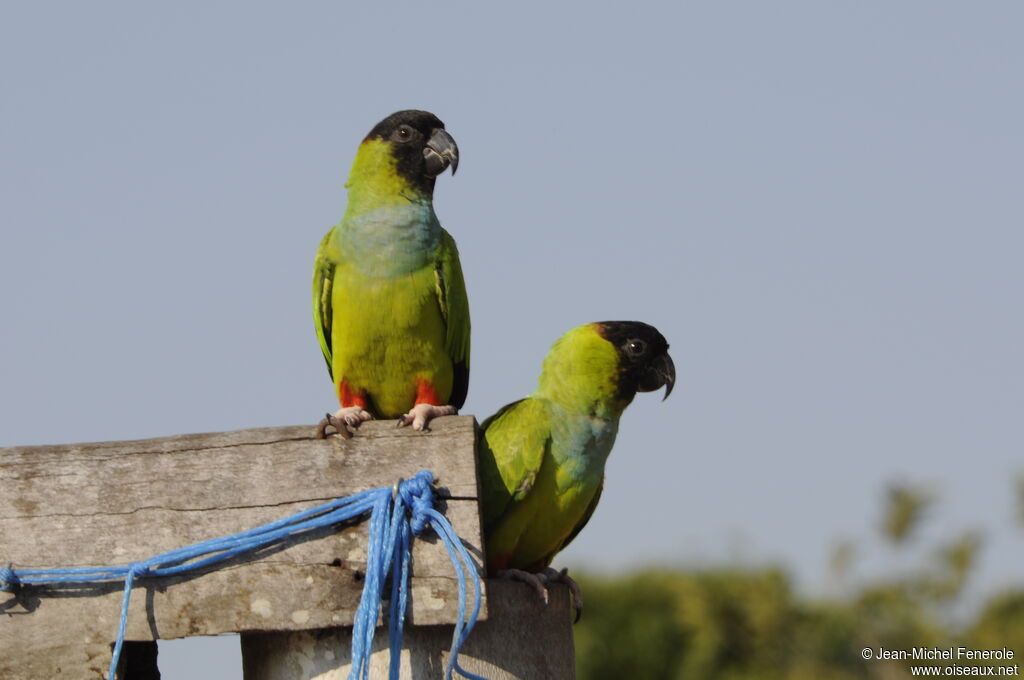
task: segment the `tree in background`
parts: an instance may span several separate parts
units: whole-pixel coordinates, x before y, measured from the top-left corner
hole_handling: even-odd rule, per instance
[[[577,668],[579,680],[608,680],[626,678],[680,680],[801,680],[869,678],[883,680],[911,677],[911,662],[863,660],[861,649],[966,646],[976,649],[1013,649],[1018,656],[1024,652],[1024,590],[996,594],[967,625],[954,623],[951,611],[960,599],[983,545],[981,533],[972,529],[933,549],[926,561],[911,572],[868,583],[841,598],[814,600],[796,595],[784,568],[722,568],[691,570],[652,569],[621,576],[576,575],[588,600],[585,615],[575,629]],[[881,531],[883,540],[903,550],[938,498],[920,486],[893,485],[887,491]],[[831,569],[843,580],[852,568],[855,549],[850,541],[840,541],[831,558]],[[1024,520],[1024,478],[1018,483],[1022,524]],[[1001,662],[977,661],[978,666]]]
[[[905,544],[920,524],[928,508],[933,505],[936,499],[934,495],[922,487],[905,484],[892,484],[887,491],[887,506],[883,515],[883,536],[896,546]]]

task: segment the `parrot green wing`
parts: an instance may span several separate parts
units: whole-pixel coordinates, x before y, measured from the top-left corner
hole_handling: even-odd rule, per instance
[[[574,528],[558,548],[546,559],[550,560],[553,559],[554,555],[566,548],[577,535],[582,531],[589,521],[597,506],[603,491],[604,477],[602,476],[601,481],[594,495],[582,517]]]
[[[332,229],[325,236],[321,242],[316,254],[313,278],[313,297],[312,302],[314,319],[317,336],[330,374],[333,381],[331,330],[333,316],[332,303],[332,288],[336,264],[334,260],[329,255],[328,249],[330,240],[334,230]]]
[[[438,259],[435,264],[436,290],[441,311],[446,327],[446,351],[452,361],[454,374],[452,392],[448,403],[460,409],[465,401],[468,389],[470,346],[470,322],[468,298],[455,240],[442,228]]]
[[[505,406],[482,424],[479,457],[483,503],[483,521],[485,532],[499,522],[513,504],[523,500],[531,490],[551,445],[551,436],[549,415],[542,400],[524,399]]]

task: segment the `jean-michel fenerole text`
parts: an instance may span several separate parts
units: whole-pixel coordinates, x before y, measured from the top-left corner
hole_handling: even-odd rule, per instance
[[[992,649],[973,649],[962,647],[939,648],[935,647],[916,647],[909,649],[888,649],[880,646],[876,651],[874,657],[879,660],[905,659],[922,660],[1008,660],[1014,658],[1014,651],[1008,648]]]

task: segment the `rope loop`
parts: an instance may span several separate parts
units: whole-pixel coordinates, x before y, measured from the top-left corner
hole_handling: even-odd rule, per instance
[[[149,575],[152,570],[148,562],[133,562],[128,566],[127,573],[131,575],[135,579]]]
[[[410,528],[414,536],[418,536],[423,533],[429,524],[430,518],[427,511],[432,509],[434,504],[434,492],[432,484],[434,480],[433,473],[423,470],[412,478],[403,482],[399,486],[399,494],[403,502],[410,510]]]
[[[8,592],[12,592],[22,583],[13,569],[13,565],[10,563],[0,568],[0,591]]]

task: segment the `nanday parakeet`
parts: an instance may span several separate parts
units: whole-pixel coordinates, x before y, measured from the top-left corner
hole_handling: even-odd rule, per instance
[[[458,148],[440,120],[428,111],[405,110],[390,115],[375,126],[359,146],[346,186],[349,200],[342,221],[325,235],[316,254],[313,282],[313,314],[318,338],[342,408],[321,422],[317,435],[323,437],[329,424],[345,439],[352,435],[346,428],[372,418],[395,418],[419,431],[434,417],[453,414],[463,405],[468,387],[470,335],[468,300],[455,241],[441,226],[431,204],[435,178],[451,165],[453,175],[458,165]]]
[[[562,579],[570,583],[580,608],[579,592],[570,578],[549,568],[554,556],[568,545],[585,525],[595,509],[603,488],[605,463],[615,441],[620,416],[638,392],[652,391],[664,386],[666,399],[675,382],[675,370],[665,338],[652,326],[638,322],[597,322],[574,328],[556,342],[545,359],[537,390],[531,396],[506,406],[483,422],[478,446],[482,508],[488,575],[506,575],[531,583],[546,600],[545,582]]]

